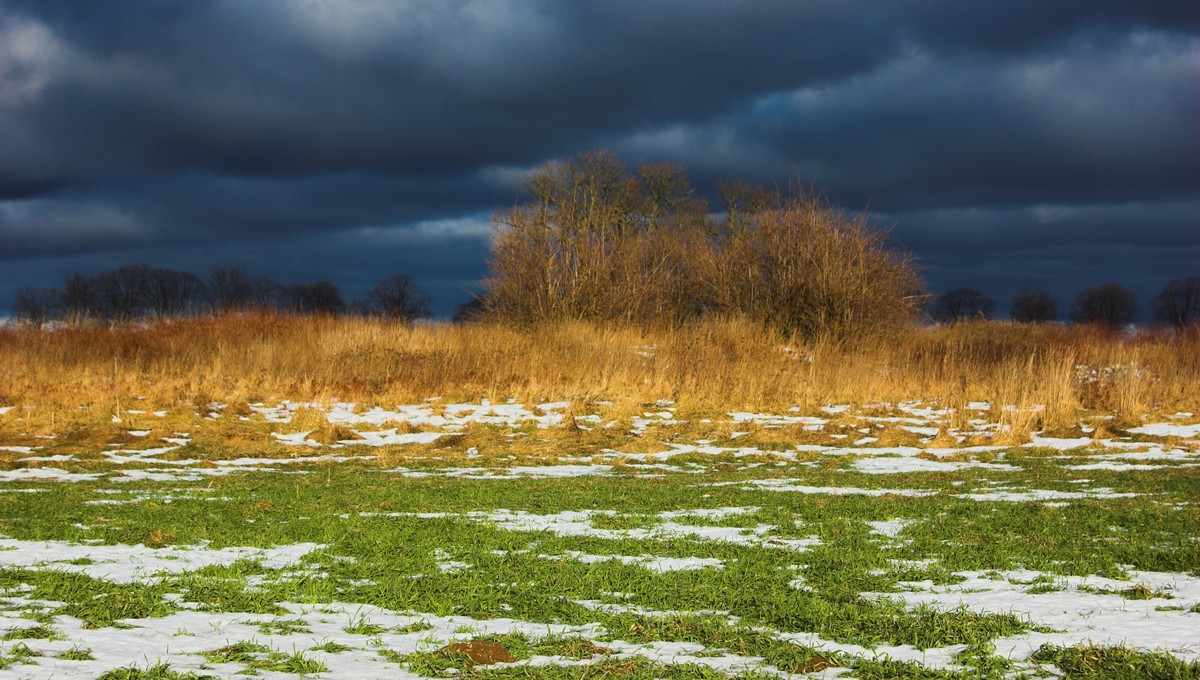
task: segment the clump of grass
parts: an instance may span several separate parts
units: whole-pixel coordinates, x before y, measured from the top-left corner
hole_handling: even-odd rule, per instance
[[[73,647],[58,655],[58,658],[65,660],[78,661],[88,661],[96,659],[89,648]]]
[[[259,631],[264,634],[275,635],[283,635],[311,633],[307,623],[299,619],[293,620],[279,620],[259,622],[258,627]]]
[[[107,671],[96,680],[216,680],[216,676],[208,675],[200,675],[193,672],[182,673],[172,670],[168,663],[160,663],[143,668],[135,666],[129,666]]]
[[[1200,678],[1200,664],[1186,662],[1167,654],[1143,652],[1121,647],[1108,647],[1081,645],[1066,647],[1044,645],[1031,656],[1031,660],[1041,663],[1053,664],[1069,678],[1077,680],[1140,680],[1144,679],[1159,680],[1193,679]]]
[[[52,640],[63,639],[62,634],[54,628],[44,625],[36,625],[34,626],[21,628],[21,627],[8,629],[1,638],[4,640],[14,640],[37,639]]]
[[[323,410],[310,407],[301,407],[295,411],[289,423],[289,428],[295,432],[309,432],[307,439],[323,444],[334,444],[344,441],[350,441],[362,438],[352,430],[343,425],[330,422]]]
[[[250,671],[268,671],[303,674],[328,672],[324,665],[299,653],[285,654],[274,650],[264,645],[250,642],[240,642],[201,654],[211,663],[236,663],[245,665]]]

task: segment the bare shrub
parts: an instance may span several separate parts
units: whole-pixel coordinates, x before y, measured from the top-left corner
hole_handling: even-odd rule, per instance
[[[709,218],[707,204],[696,198],[679,165],[645,163],[632,172],[611,154],[599,150],[537,169],[525,182],[529,200],[495,216],[497,235],[493,245],[485,297],[488,317],[521,323],[578,320],[673,326],[704,315],[740,315],[806,338],[845,338],[909,323],[920,301],[922,285],[910,260],[890,247],[884,235],[870,228],[864,217],[852,217],[801,191],[786,195],[739,183],[720,188],[727,212],[723,223]]]
[[[796,191],[787,197],[776,193],[767,203],[770,207],[725,220],[726,233],[718,244],[718,270],[712,280],[718,308],[739,313],[807,339],[847,340],[857,335],[873,335],[909,324],[923,298],[923,287],[911,259],[890,247],[884,235],[868,226],[865,216],[853,217],[833,208],[817,196]]]
[[[522,322],[582,319],[643,322],[650,320],[677,321],[689,316],[696,284],[685,279],[694,275],[688,261],[689,240],[704,227],[706,206],[692,197],[693,191],[677,165],[645,164],[634,173],[609,152],[597,151],[539,168],[524,181],[531,200],[495,216],[498,233],[492,249],[486,299],[489,312],[495,317]]]

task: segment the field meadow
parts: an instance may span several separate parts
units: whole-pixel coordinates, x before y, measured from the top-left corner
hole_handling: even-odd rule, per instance
[[[655,330],[568,324],[523,329],[488,325],[410,326],[363,320],[236,315],[134,327],[0,330],[0,678],[520,678],[761,678],[1200,678],[1200,336],[984,322],[913,330],[855,343],[800,343],[737,319]]]

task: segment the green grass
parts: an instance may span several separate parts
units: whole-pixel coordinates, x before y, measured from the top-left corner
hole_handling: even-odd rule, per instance
[[[1043,663],[1051,663],[1064,672],[1067,678],[1081,680],[1186,680],[1200,678],[1200,664],[1188,663],[1164,654],[1140,652],[1123,648],[1086,646],[1060,647],[1047,645],[1038,649],[1031,659]]]
[[[287,466],[295,474],[239,473],[182,482],[123,482],[113,495],[114,482],[6,482],[9,488],[37,489],[37,493],[0,493],[0,534],[14,539],[136,544],[267,548],[305,542],[323,545],[289,568],[271,568],[249,558],[127,585],[68,571],[101,566],[88,557],[73,557],[59,565],[0,568],[0,591],[55,605],[44,612],[0,601],[0,609],[36,619],[37,626],[6,628],[3,639],[30,644],[67,637],[59,617],[78,617],[87,628],[142,626],[191,606],[206,614],[229,614],[263,638],[230,643],[197,656],[197,662],[242,664],[246,670],[304,674],[324,672],[312,655],[372,651],[421,675],[440,676],[452,668],[467,676],[577,678],[601,674],[624,677],[711,677],[714,671],[698,664],[664,665],[613,656],[605,645],[680,642],[700,644],[699,659],[734,653],[793,674],[842,665],[861,678],[1004,677],[1020,668],[994,654],[992,641],[1038,629],[1019,615],[909,607],[865,592],[903,596],[906,581],[959,584],[961,573],[1032,569],[1040,576],[1018,585],[1030,596],[1065,590],[1068,576],[1127,577],[1131,569],[1200,575],[1200,554],[1193,539],[1200,531],[1200,470],[1169,465],[1157,471],[1068,470],[1079,459],[1055,451],[1019,448],[976,457],[1017,466],[1012,472],[971,469],[936,473],[864,474],[853,467],[854,456],[687,454],[665,461],[675,469],[643,470],[630,458],[616,475],[586,478],[477,480],[443,476],[408,477],[365,463]],[[562,634],[476,636],[469,625],[455,637],[497,644],[519,661],[545,655],[589,660],[589,666],[509,669],[466,661],[443,640],[431,638],[419,652],[397,652],[399,636],[434,636],[433,618],[450,616],[571,628]],[[1043,648],[1036,659],[1076,677],[1138,677],[1158,671],[1195,678],[1195,668],[1168,656],[1114,648]],[[964,644],[956,660],[966,671],[934,671],[913,663],[829,653],[788,642],[780,633],[813,633],[828,641],[866,647],[906,644],[921,650]],[[509,431],[489,426],[466,436],[486,443],[483,456],[466,462],[454,441],[402,460],[404,467],[435,473],[455,466],[505,467],[533,462],[508,450]],[[592,513],[585,524],[608,535],[564,535],[551,530],[509,530],[474,515],[500,509],[543,515],[572,511]],[[1044,503],[977,502],[961,496],[1001,488],[1069,491],[1102,488],[1138,496],[1078,499],[1058,508]],[[662,535],[663,511],[726,507],[757,509],[721,517],[674,517],[673,524],[742,530],[745,543]],[[572,554],[717,558],[721,567],[663,573],[613,560],[584,563]],[[755,488],[749,481],[786,478],[799,485],[932,491],[925,497],[811,494]],[[405,624],[367,613],[332,613],[333,636],[283,603],[317,605],[339,602],[420,617]],[[194,678],[195,674],[149,661],[105,673],[105,678]],[[1132,579],[1104,593],[1137,601],[1173,596]],[[873,534],[868,522],[911,520],[894,540]],[[63,466],[75,472],[110,471],[108,463],[81,458]],[[440,551],[469,567],[451,574],[439,569]],[[1159,608],[1161,612],[1194,617],[1198,604]],[[276,636],[296,636],[296,652],[278,652]],[[818,542],[803,550],[785,549],[783,541],[812,538]],[[233,455],[192,443],[187,455]],[[12,649],[3,658],[7,664],[36,662]],[[86,662],[93,654],[82,648],[58,656]],[[622,434],[618,442],[630,450],[647,443]],[[349,446],[338,454],[373,455],[367,447]],[[140,499],[138,503],[91,504],[116,497]],[[808,590],[791,585],[801,575]]]

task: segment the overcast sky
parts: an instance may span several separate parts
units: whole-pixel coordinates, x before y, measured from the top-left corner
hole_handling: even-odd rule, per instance
[[[542,162],[604,146],[627,160],[681,161],[702,192],[727,179],[812,185],[845,209],[866,209],[920,260],[931,290],[975,286],[1002,303],[1024,284],[1049,288],[1066,308],[1080,288],[1116,280],[1133,288],[1143,308],[1168,279],[1200,275],[1200,14],[1193,0],[817,1],[593,0],[0,0],[0,313],[18,285],[55,286],[74,270],[97,273],[125,264],[146,263],[205,274],[215,263],[237,263],[283,282],[331,280],[352,298],[391,273],[410,273],[433,295],[436,311],[447,316],[486,272],[491,212],[519,200],[519,177]]]

